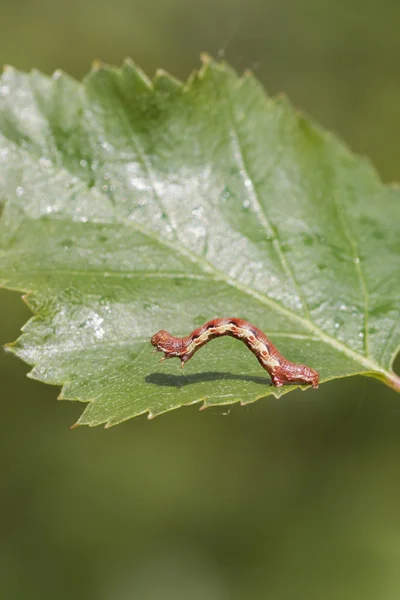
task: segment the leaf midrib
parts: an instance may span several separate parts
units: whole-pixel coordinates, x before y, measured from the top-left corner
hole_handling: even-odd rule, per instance
[[[80,277],[87,277],[100,276],[106,279],[110,279],[114,278],[119,279],[153,279],[182,279],[205,280],[211,280],[209,276],[197,274],[177,272],[169,272],[125,271],[94,270],[90,269],[81,270],[61,269],[57,268],[51,269],[45,268],[38,270],[31,270],[27,271],[19,270],[14,271],[19,275],[54,275],[60,272],[65,275]]]

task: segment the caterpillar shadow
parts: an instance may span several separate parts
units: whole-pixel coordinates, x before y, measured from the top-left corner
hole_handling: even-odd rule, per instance
[[[201,382],[224,380],[237,380],[251,382],[265,386],[267,385],[271,385],[271,379],[266,377],[256,376],[236,375],[229,372],[205,372],[189,375],[176,375],[157,373],[151,373],[145,377],[145,381],[154,385],[179,388]]]

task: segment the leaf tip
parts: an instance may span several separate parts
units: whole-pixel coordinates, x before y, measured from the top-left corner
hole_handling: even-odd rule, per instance
[[[167,86],[171,89],[175,88],[178,89],[182,87],[182,82],[180,81],[165,70],[159,67],[156,71],[152,81],[153,86],[158,86],[161,84]]]
[[[282,105],[286,107],[291,107],[291,104],[289,99],[287,95],[283,92],[280,92],[276,94],[274,98],[274,101],[276,105]]]
[[[135,69],[136,67],[136,65],[134,61],[131,57],[126,57],[125,59],[124,57],[123,63],[122,63],[124,67],[128,67],[130,69]]]
[[[214,62],[214,59],[207,53],[203,51],[203,52],[200,53],[200,59],[202,63],[204,66],[208,66],[210,63]]]
[[[3,345],[4,351],[7,353],[14,354],[16,353],[16,349],[15,347],[18,341],[17,339],[16,341],[7,343]]]
[[[32,291],[29,291],[27,292],[21,296],[22,301],[30,308],[31,308],[30,301],[30,296],[32,295]]]
[[[92,61],[91,68],[92,72],[96,72],[95,73],[101,70],[102,66],[102,62],[100,59],[96,59]]]
[[[157,68],[155,72],[155,79],[167,77],[170,77],[169,73],[164,69],[162,68]]]
[[[65,76],[64,72],[61,69],[57,69],[52,73],[51,78],[54,80],[58,80],[64,76]]]

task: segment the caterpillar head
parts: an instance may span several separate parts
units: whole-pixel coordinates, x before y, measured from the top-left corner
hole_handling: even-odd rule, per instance
[[[302,366],[303,368],[301,377],[303,382],[311,385],[315,388],[318,388],[319,384],[319,373],[315,370],[307,366],[303,365]]]
[[[285,383],[297,383],[311,385],[315,388],[318,388],[319,382],[319,375],[317,371],[305,365],[301,364],[291,363],[290,361],[286,361],[272,373],[272,378],[274,385],[279,387]]]
[[[305,365],[299,364],[294,364],[292,368],[288,378],[289,381],[294,382],[312,385],[314,388],[318,388],[319,382],[319,376],[318,372],[311,368]]]
[[[164,330],[161,330],[154,334],[151,339],[151,343],[157,350],[167,352],[168,350],[168,342],[170,337],[171,339],[171,334]]]

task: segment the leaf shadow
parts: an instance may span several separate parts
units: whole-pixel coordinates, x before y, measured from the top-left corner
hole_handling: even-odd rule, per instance
[[[210,371],[188,375],[176,375],[157,373],[151,373],[145,377],[145,382],[161,386],[178,388],[201,382],[224,380],[237,380],[246,381],[262,385],[271,385],[271,379],[267,377],[255,376],[238,375],[228,372],[214,372]]]

